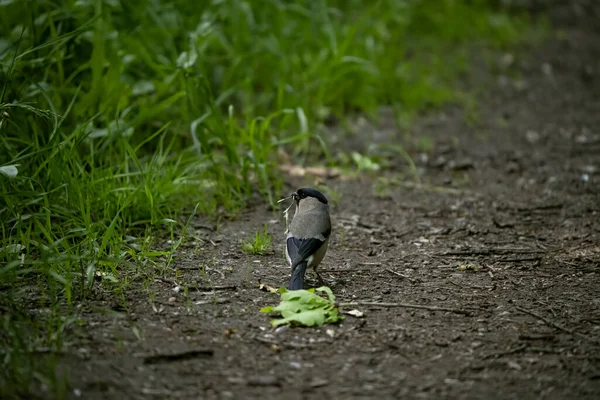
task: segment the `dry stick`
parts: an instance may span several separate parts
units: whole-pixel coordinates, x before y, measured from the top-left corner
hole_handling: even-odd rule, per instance
[[[537,261],[541,261],[542,257],[540,256],[536,257],[524,257],[520,258],[504,259],[493,260],[500,263],[517,262]]]
[[[555,328],[561,331],[574,335],[584,338],[593,342],[598,343],[596,339],[589,337],[585,335],[564,327],[553,322],[538,314],[533,311],[517,306],[516,309],[522,312],[530,315],[542,321],[547,325]]]
[[[489,290],[493,289],[495,285],[489,286],[480,286],[476,285],[460,284],[450,279],[448,279],[449,282],[454,285],[463,288],[467,288],[485,290]]]
[[[358,272],[373,271],[373,268],[356,268],[336,269],[321,269],[319,268],[318,272],[327,273],[347,273]]]
[[[448,251],[440,253],[435,254],[435,256],[465,256],[488,255],[503,255],[512,253],[519,254],[535,254],[544,253],[544,251],[527,248],[481,248],[477,249],[470,249],[459,251]]]
[[[259,337],[255,337],[254,339],[262,343],[279,346],[283,347],[288,346],[286,347],[297,348],[306,348],[310,347],[309,345],[300,343],[290,342],[281,343],[267,338]]]
[[[527,344],[523,344],[519,346],[517,346],[517,347],[507,351],[493,353],[483,356],[483,359],[496,358],[517,353],[524,350],[528,347]]]
[[[386,271],[392,274],[405,279],[410,279],[409,277],[403,274],[397,272],[391,269],[386,269]]]
[[[516,309],[522,312],[530,315],[540,320],[546,324],[562,331],[573,335],[574,331],[567,328],[561,326],[553,322],[548,320],[544,317],[538,314],[533,311],[523,308],[517,306]]]
[[[237,290],[237,285],[222,285],[220,286],[217,285],[213,286],[188,286],[188,291],[193,292],[197,292],[221,290]],[[183,285],[173,281],[165,278],[157,277],[155,279],[171,285],[179,286]]]
[[[208,291],[223,290],[237,290],[237,285],[223,285],[221,286],[192,286],[188,287],[188,291],[196,291],[200,292],[201,291],[205,291],[210,292]]]
[[[401,303],[385,303],[377,302],[359,301],[357,302],[339,303],[338,305],[341,307],[368,306],[376,306],[381,307],[392,308],[396,307],[401,308],[422,309],[432,311],[443,311],[455,313],[465,315],[470,315],[470,312],[462,309],[447,308],[443,307],[431,306],[418,305]]]
[[[211,349],[201,349],[197,350],[193,350],[170,354],[160,354],[152,355],[144,357],[144,364],[154,364],[171,362],[180,361],[184,361],[196,358],[205,357],[212,357],[215,352]]]

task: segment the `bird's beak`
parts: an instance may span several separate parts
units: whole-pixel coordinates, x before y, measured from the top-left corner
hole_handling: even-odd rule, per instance
[[[297,193],[298,192],[294,192],[293,194],[292,192],[292,197],[295,202],[298,203],[299,201],[299,197]]]

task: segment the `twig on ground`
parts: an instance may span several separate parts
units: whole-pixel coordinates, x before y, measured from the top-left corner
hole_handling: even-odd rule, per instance
[[[371,268],[346,268],[344,269],[319,269],[320,274],[321,273],[345,273],[358,272],[362,272],[373,271],[373,269]]]
[[[223,285],[219,286],[218,285],[214,286],[188,286],[187,288],[188,292],[202,292],[206,291],[207,292],[221,290],[237,290],[237,285]],[[175,281],[160,277],[157,277],[154,279],[174,286],[182,286],[186,283],[179,283]]]
[[[362,266],[380,266],[383,264],[379,262],[358,262],[357,265]]]
[[[144,357],[144,364],[153,364],[169,362],[182,361],[188,360],[201,357],[213,357],[214,351],[210,349],[200,349],[168,354],[159,354],[147,356]]]
[[[224,285],[220,286],[190,286],[188,287],[188,291],[206,291],[227,290],[237,290],[237,285]]]
[[[508,355],[514,354],[522,351],[526,349],[527,348],[527,344],[523,344],[511,349],[506,351],[500,352],[496,352],[483,356],[482,359],[497,358]]]
[[[454,285],[458,287],[465,288],[477,289],[484,290],[493,290],[495,287],[495,285],[489,286],[482,286],[465,284],[461,284],[453,281],[454,280],[448,279],[449,282]]]
[[[514,253],[517,254],[535,254],[544,253],[544,251],[527,248],[484,248],[480,249],[470,249],[459,251],[450,251],[434,254],[437,256],[441,256],[445,257],[452,256],[465,256],[488,255],[498,255]]]
[[[402,308],[421,309],[431,311],[435,311],[450,312],[465,315],[471,315],[471,312],[464,309],[447,308],[445,307],[429,306],[409,304],[401,303],[386,303],[378,302],[360,301],[355,302],[339,303],[338,306],[343,307],[368,306],[372,306],[388,308]]]
[[[395,271],[391,269],[386,269],[386,271],[392,274],[402,278],[405,279],[411,280],[408,276]]]
[[[590,341],[594,343],[600,343],[597,339],[590,337],[580,333],[568,328],[566,328],[554,322],[549,320],[533,311],[517,306],[516,308],[517,310],[530,315],[538,319],[543,322],[547,325],[569,334],[575,335]]]
[[[526,262],[530,261],[533,262],[537,262],[541,261],[542,257],[540,256],[537,256],[533,257],[519,257],[517,258],[499,259],[493,261],[501,263],[516,262]]]
[[[562,326],[555,323],[538,314],[533,311],[520,307],[517,306],[516,309],[522,312],[530,315],[540,320],[546,324],[547,325],[555,328],[562,331],[570,334],[574,334],[574,331],[570,329],[563,327]]]
[[[547,340],[552,341],[556,340],[556,335],[552,334],[523,334],[519,335],[519,340]]]
[[[155,281],[161,281],[161,282],[176,286],[178,285],[178,283],[172,280],[167,279],[162,277],[154,277]]]
[[[280,342],[261,337],[255,337],[255,340],[265,344],[273,345],[281,347],[286,347],[297,348],[302,349],[310,347],[309,345],[299,343],[291,342],[284,342],[280,343]]]

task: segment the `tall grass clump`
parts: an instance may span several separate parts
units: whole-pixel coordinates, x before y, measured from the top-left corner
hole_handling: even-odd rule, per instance
[[[0,306],[5,317],[0,323],[0,355],[2,387],[9,381],[21,390],[34,381],[43,381],[47,365],[38,368],[23,355],[61,348],[63,334],[77,323],[72,310],[97,290],[109,290],[122,298],[129,283],[163,270],[176,247],[160,248],[157,235],[181,236],[191,215],[197,212],[212,215],[235,212],[256,192],[273,205],[281,184],[275,158],[278,149],[303,152],[311,141],[322,146],[325,140],[314,134],[316,126],[330,114],[369,113],[381,105],[389,105],[405,116],[456,99],[455,79],[468,71],[469,50],[476,44],[501,49],[517,45],[532,24],[526,16],[511,15],[491,1],[415,0],[345,1],[129,0],[0,1]],[[40,308],[50,311],[44,314],[31,312]],[[52,387],[62,390],[59,378]]]

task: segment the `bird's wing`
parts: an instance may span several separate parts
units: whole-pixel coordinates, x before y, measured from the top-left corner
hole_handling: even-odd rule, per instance
[[[330,233],[330,229],[321,234],[319,238],[300,238],[289,236],[286,243],[287,247],[287,251],[293,266],[294,267],[315,253],[324,243]]]

